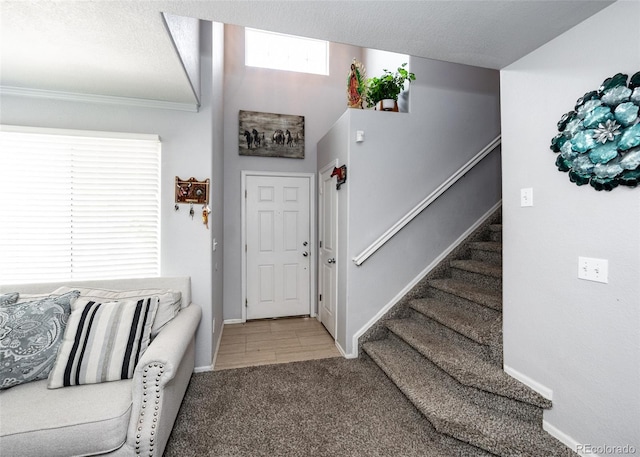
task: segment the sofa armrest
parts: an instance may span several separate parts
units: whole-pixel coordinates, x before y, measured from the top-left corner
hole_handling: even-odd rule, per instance
[[[202,311],[199,306],[193,304],[182,309],[176,317],[164,326],[140,359],[134,373],[132,385],[132,411],[125,445],[133,451],[135,455],[154,456],[162,454],[190,379],[194,366],[194,341],[195,333],[201,318]]]
[[[159,334],[155,337],[142,356],[139,361],[134,374],[134,379],[142,373],[144,367],[157,363],[164,365],[164,371],[162,379],[162,384],[166,384],[174,375],[174,371],[182,359],[192,337],[194,336],[200,321],[202,312],[198,305],[191,304],[191,305],[181,310],[176,317],[166,324],[161,330]]]

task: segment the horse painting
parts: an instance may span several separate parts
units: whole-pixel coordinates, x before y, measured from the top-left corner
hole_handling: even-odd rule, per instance
[[[266,113],[240,110],[239,117],[239,140],[238,147],[240,155],[268,157],[298,158],[303,159],[305,146],[304,135],[304,116]]]

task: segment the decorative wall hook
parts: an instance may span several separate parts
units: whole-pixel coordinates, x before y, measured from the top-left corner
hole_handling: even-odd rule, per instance
[[[199,181],[192,177],[187,180],[183,180],[176,176],[175,179],[176,188],[175,193],[175,202],[177,203],[208,204],[209,200],[209,192],[210,180]]]
[[[334,168],[330,177],[337,176],[337,180],[336,189],[339,190],[341,186],[341,185],[345,183],[347,179],[347,169],[346,165],[343,165],[339,167],[334,167]]]
[[[210,180],[199,181],[192,177],[187,180],[183,180],[176,176],[175,179],[175,204],[174,209],[178,212],[180,203],[186,203],[190,204],[189,215],[193,220],[195,213],[194,204],[199,204],[203,205],[202,214],[202,222],[208,229],[209,215],[212,212],[208,205],[209,203],[209,194]]]

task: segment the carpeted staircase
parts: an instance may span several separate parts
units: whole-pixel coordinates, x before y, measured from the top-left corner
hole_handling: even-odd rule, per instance
[[[577,455],[542,429],[542,409],[551,408],[551,402],[505,373],[502,367],[502,226],[499,211],[470,236],[464,244],[456,249],[373,329],[361,339],[362,348],[439,432],[442,445],[449,449],[452,456],[513,456],[544,457]]]

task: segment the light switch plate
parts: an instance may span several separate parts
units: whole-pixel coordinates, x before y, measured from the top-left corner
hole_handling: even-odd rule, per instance
[[[578,278],[586,280],[604,283],[608,283],[608,260],[583,257],[578,257]]]
[[[533,206],[533,189],[531,188],[522,188],[521,191],[521,207],[524,207]]]

